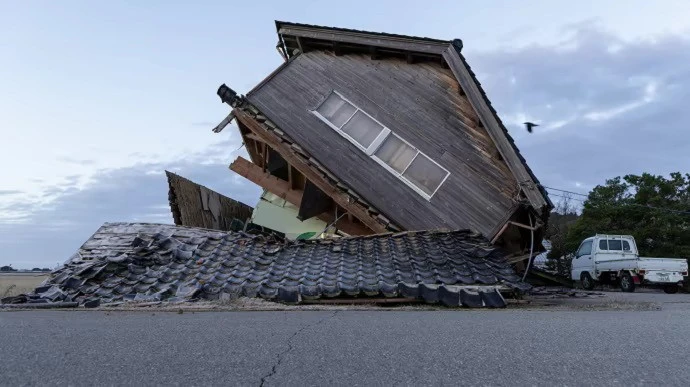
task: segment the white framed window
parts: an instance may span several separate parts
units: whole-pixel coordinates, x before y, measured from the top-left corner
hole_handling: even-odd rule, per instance
[[[362,110],[353,104],[334,90],[312,113],[371,157],[391,173],[395,175],[426,199],[430,199],[450,174],[447,170]]]

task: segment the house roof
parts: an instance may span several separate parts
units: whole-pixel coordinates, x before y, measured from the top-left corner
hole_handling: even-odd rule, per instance
[[[18,300],[28,302],[95,302],[181,300],[197,298],[215,299],[224,294],[228,297],[246,296],[291,302],[307,299],[328,298],[343,296],[416,297],[429,302],[455,306],[506,306],[499,290],[529,289],[513,271],[501,251],[491,246],[486,239],[469,231],[430,231],[393,233],[368,236],[286,242],[240,232],[230,232],[156,224],[130,223],[106,223],[86,242],[66,265],[52,273],[48,281],[33,294]]]
[[[444,40],[404,35],[366,31],[351,29],[304,24],[280,21],[276,21],[276,28],[282,43],[284,47],[293,49],[300,48],[301,44],[308,40],[310,44],[325,43],[335,44],[362,45],[375,47],[385,50],[395,50],[414,52],[421,54],[433,54],[440,55],[450,42],[449,40]],[[286,52],[288,57],[292,56],[292,49]]]
[[[408,56],[408,60],[435,58],[441,60],[449,66],[480,118],[485,127],[498,147],[499,151],[518,181],[528,200],[538,213],[546,217],[553,206],[548,194],[524,159],[507,129],[498,116],[479,81],[461,52],[463,45],[461,39],[445,40],[332,27],[276,21],[276,26],[280,41],[285,49],[285,54],[289,58],[307,49],[356,50],[360,52],[370,52],[374,49],[384,50],[389,53]],[[461,75],[467,73],[467,78]],[[472,89],[477,91],[472,94]]]

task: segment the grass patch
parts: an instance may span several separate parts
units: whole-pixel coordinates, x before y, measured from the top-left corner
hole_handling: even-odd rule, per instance
[[[31,292],[45,280],[48,276],[48,274],[41,274],[19,273],[21,274],[14,273],[10,274],[6,273],[0,273],[0,298],[9,297]]]

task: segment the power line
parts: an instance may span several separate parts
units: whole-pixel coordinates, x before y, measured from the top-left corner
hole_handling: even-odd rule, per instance
[[[578,193],[576,192],[559,189],[545,186],[542,185],[543,188],[549,189],[562,192],[568,193],[581,196],[588,197],[588,195],[586,194]]]
[[[664,211],[686,215],[690,215],[690,211],[684,211],[667,208],[633,203],[627,203],[619,206],[631,206],[652,209]],[[588,197],[588,195],[583,194],[566,190],[559,189],[550,187],[542,186],[544,188],[548,189],[581,196]],[[554,196],[578,201],[584,204],[585,200],[567,197],[567,196],[551,193],[549,193],[550,196]]]
[[[578,201],[583,203],[586,201],[584,200],[575,198],[567,197],[569,196],[560,195],[552,193],[549,193],[549,196],[554,196],[567,199]]]

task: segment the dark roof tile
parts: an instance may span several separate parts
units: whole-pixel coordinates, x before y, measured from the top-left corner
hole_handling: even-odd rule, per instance
[[[494,248],[481,236],[464,231],[426,231],[324,240],[312,240],[278,243],[263,237],[165,225],[106,223],[86,242],[72,260],[55,272],[35,297],[57,302],[70,298],[82,303],[99,296],[102,301],[187,299],[198,296],[209,299],[232,298],[242,295],[297,303],[302,298],[335,297],[344,294],[351,296],[418,297],[428,302],[459,306],[500,306],[505,303],[497,290],[522,289],[528,288],[513,271],[500,251]],[[160,251],[170,249],[175,260],[160,262]],[[472,286],[476,291],[472,293],[457,285]],[[107,260],[112,254],[121,258],[114,262]],[[204,258],[198,257],[201,252],[211,253]],[[84,256],[93,257],[84,262]]]

